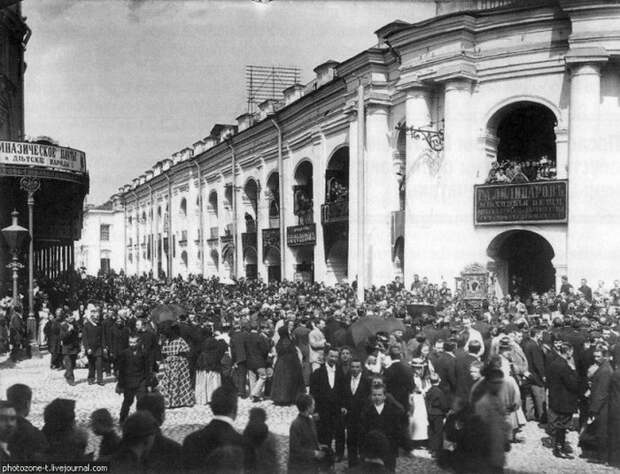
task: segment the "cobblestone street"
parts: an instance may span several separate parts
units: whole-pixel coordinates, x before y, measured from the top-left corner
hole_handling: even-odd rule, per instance
[[[49,356],[44,353],[43,358],[39,357],[13,364],[4,357],[0,362],[0,393],[4,396],[7,387],[15,383],[24,383],[32,387],[34,394],[30,419],[36,427],[43,427],[43,408],[56,397],[77,399],[76,413],[79,424],[85,426],[92,411],[97,408],[108,408],[116,420],[122,397],[114,392],[115,382],[112,378],[106,378],[106,386],[88,385],[86,378],[87,373],[85,369],[76,369],[76,386],[70,386],[65,383],[62,371],[50,371],[48,367]],[[543,473],[618,472],[611,468],[590,464],[581,459],[569,460],[560,460],[552,456],[550,451],[540,443],[544,433],[533,423],[529,423],[520,435],[526,441],[515,445],[508,455],[507,471],[512,473],[529,472]],[[276,407],[270,401],[254,404],[246,400],[240,400],[238,416],[235,425],[241,432],[247,423],[249,409],[253,406],[260,406],[267,410],[269,427],[278,437],[282,465],[286,466],[288,429],[292,420],[296,415],[296,409],[292,407]],[[203,426],[211,419],[210,409],[206,406],[196,406],[191,408],[176,409],[167,411],[163,430],[166,435],[180,442],[191,432]],[[419,450],[414,457],[399,457],[397,471],[402,473],[417,472],[432,473],[447,472],[434,464],[425,450]],[[91,449],[96,451],[98,439],[89,432]],[[577,443],[577,434],[571,431],[569,438],[574,447]],[[345,472],[346,462],[339,465],[337,471]]]

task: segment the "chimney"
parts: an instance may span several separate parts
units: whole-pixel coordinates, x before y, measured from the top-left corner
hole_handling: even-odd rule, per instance
[[[335,68],[339,63],[333,60],[329,60],[313,68],[316,75],[316,87],[318,88],[334,79],[336,76],[336,72]]]
[[[294,102],[299,99],[303,96],[304,86],[297,83],[287,88],[283,92],[285,105],[289,105],[290,103]]]
[[[272,99],[268,99],[258,104],[260,119],[262,120],[275,113],[275,111],[276,101]]]
[[[180,160],[183,161],[187,160],[193,157],[193,149],[190,147],[186,147],[179,152],[180,156]]]
[[[207,150],[212,147],[217,143],[216,139],[212,136],[206,136],[202,141],[204,144],[204,150]]]
[[[200,154],[205,151],[204,141],[200,140],[192,144],[193,151],[193,155],[196,156]]]
[[[250,113],[244,113],[236,118],[238,125],[238,130],[241,131],[251,127],[253,124],[254,115]]]

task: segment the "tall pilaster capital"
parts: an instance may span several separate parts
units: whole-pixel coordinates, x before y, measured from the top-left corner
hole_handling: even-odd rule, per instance
[[[587,48],[571,48],[565,55],[565,63],[571,72],[571,76],[584,75],[600,75],[600,69],[609,61],[609,54],[603,47],[591,47]]]
[[[405,80],[399,82],[396,87],[396,90],[403,92],[407,98],[415,98],[419,97],[428,96],[433,93],[434,88],[432,84],[427,83],[416,80]]]
[[[475,81],[473,78],[462,76],[464,77],[454,77],[444,80],[444,88],[445,92],[458,91],[464,91],[471,92],[473,85]]]

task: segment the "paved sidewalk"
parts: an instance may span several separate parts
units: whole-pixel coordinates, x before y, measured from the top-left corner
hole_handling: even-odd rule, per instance
[[[43,409],[49,402],[58,397],[75,399],[78,424],[86,425],[91,412],[98,408],[108,408],[116,420],[121,403],[121,396],[115,393],[115,381],[111,378],[105,378],[106,386],[88,385],[86,378],[87,373],[86,369],[76,369],[76,386],[70,386],[65,382],[62,371],[53,371],[49,369],[49,354],[12,364],[6,357],[0,358],[0,397],[4,398],[6,388],[15,383],[25,383],[33,389],[34,395],[30,418],[35,426],[43,427]],[[553,457],[550,451],[542,445],[541,439],[545,436],[535,423],[529,423],[520,435],[526,442],[515,445],[508,454],[507,472],[564,473],[606,473],[619,471],[607,467],[591,464],[581,459],[563,460]],[[242,431],[247,422],[250,408],[254,406],[263,407],[267,413],[270,430],[276,434],[278,439],[282,466],[285,466],[288,452],[288,429],[297,412],[296,407],[277,407],[268,401],[253,404],[248,400],[240,400],[238,417],[235,423],[238,430]],[[166,435],[180,442],[186,435],[208,423],[212,416],[208,406],[196,406],[191,408],[182,408],[167,411],[163,430]],[[425,450],[419,450],[414,457],[400,457],[398,461],[397,472],[402,473],[420,472],[425,473],[435,473],[448,472],[435,465]],[[97,450],[98,438],[90,434],[89,445],[92,450]],[[577,443],[577,434],[571,431],[569,439],[574,447]],[[336,467],[338,472],[345,472],[346,462]]]

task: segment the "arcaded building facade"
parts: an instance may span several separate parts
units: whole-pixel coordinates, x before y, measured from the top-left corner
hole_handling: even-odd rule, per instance
[[[205,138],[161,161],[113,195],[114,209],[123,214],[124,230],[115,234],[124,249],[122,269],[131,274],[182,275],[197,274],[270,279],[307,279],[329,283],[358,280],[365,286],[383,284],[400,275],[408,283],[414,274],[449,283],[471,264],[488,271],[492,288],[499,294],[525,288],[539,292],[556,286],[561,275],[609,282],[618,277],[620,214],[615,198],[620,164],[620,5],[615,1],[569,0],[525,2],[505,1],[469,1],[465,11],[451,11],[415,24],[398,20],[377,30],[378,45],[340,63],[329,61],[316,67],[314,81],[286,89],[284,103],[263,102],[259,114],[238,116],[236,125],[216,125]]]

